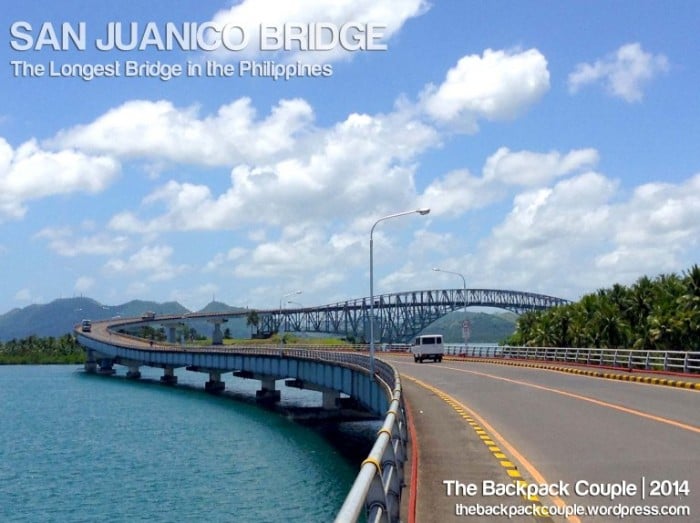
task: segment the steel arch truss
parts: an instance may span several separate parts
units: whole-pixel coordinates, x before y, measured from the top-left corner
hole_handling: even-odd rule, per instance
[[[375,342],[407,342],[436,320],[455,310],[466,307],[475,306],[502,308],[519,314],[526,311],[543,310],[568,303],[567,300],[539,294],[506,290],[482,289],[442,289],[404,292],[380,295],[374,297],[375,333]],[[259,332],[270,333],[279,331],[283,321],[284,332],[314,332],[336,334],[367,340],[370,312],[370,302],[369,297],[316,307],[259,312],[260,320]]]

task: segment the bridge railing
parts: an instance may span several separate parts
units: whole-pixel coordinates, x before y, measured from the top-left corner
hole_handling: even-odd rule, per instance
[[[446,354],[468,357],[538,360],[622,368],[629,370],[643,370],[685,373],[700,373],[700,352],[686,351],[668,351],[625,349],[595,348],[530,347],[500,346],[496,345],[468,346],[457,344],[445,345]]]
[[[364,513],[367,521],[373,523],[385,522],[396,523],[400,521],[399,512],[400,508],[401,490],[404,483],[404,464],[407,454],[408,431],[399,375],[395,369],[385,362],[376,361],[376,376],[391,392],[392,400],[384,422],[376,440],[367,458],[363,461],[359,473],[336,518],[335,523],[356,522]]]

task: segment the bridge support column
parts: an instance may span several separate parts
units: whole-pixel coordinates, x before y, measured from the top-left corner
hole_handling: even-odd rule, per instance
[[[116,373],[115,369],[113,368],[114,360],[110,358],[102,358],[97,361],[99,366],[98,373],[100,374],[111,375]]]
[[[167,337],[167,341],[170,343],[175,343],[177,342],[176,331],[176,327],[174,326],[168,326]]]
[[[340,397],[340,392],[333,390],[324,390],[322,393],[322,408],[326,410],[332,410],[338,408],[337,401]]]
[[[92,350],[86,350],[86,360],[84,364],[84,370],[89,373],[97,373],[97,363],[95,357],[95,352]]]
[[[165,367],[163,377],[162,375],[160,379],[161,383],[169,385],[175,385],[179,379],[175,376],[174,372],[174,368],[170,367]]]
[[[281,397],[280,391],[275,388],[275,378],[263,378],[261,381],[261,390],[256,391],[256,401],[264,403],[275,403],[280,401]]]
[[[225,382],[221,381],[221,376],[219,372],[210,372],[209,375],[210,379],[205,384],[205,391],[212,394],[215,394],[223,392],[225,388]]]
[[[212,341],[213,345],[222,345],[223,343],[223,334],[220,327],[220,323],[215,323],[214,327],[214,331],[212,335]]]
[[[221,324],[227,322],[228,320],[224,318],[220,319],[210,319],[206,321],[213,324],[212,343],[214,345],[223,345],[223,337],[224,339],[223,333],[221,329]]]
[[[221,330],[221,325],[225,320],[219,321],[213,321],[214,327],[212,338],[212,345],[223,345],[223,334]]]
[[[141,373],[139,369],[139,366],[129,366],[129,370],[127,372],[126,377],[132,379],[138,379],[141,377]]]

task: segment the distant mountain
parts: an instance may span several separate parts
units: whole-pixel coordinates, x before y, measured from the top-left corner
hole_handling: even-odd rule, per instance
[[[95,320],[112,318],[116,316],[127,317],[140,315],[146,311],[153,311],[159,314],[184,314],[190,311],[176,302],[159,303],[155,302],[135,300],[116,306],[103,305],[93,299],[85,297],[57,299],[47,304],[34,304],[21,309],[16,308],[0,316],[0,341],[6,341],[15,338],[19,339],[34,335],[41,337],[52,336],[56,337],[71,332],[74,325],[85,319]]]
[[[206,313],[207,312],[244,312],[249,309],[244,308],[231,306],[222,302],[212,301],[199,311],[198,312]]]
[[[152,311],[157,314],[180,315],[192,312],[177,302],[160,303],[151,301],[135,300],[116,306],[103,305],[93,299],[85,297],[57,299],[47,304],[34,304],[21,309],[15,308],[0,316],[0,341],[25,338],[31,335],[41,337],[52,336],[57,337],[72,331],[73,326],[84,319],[98,320],[119,317],[133,317],[142,315],[145,311]],[[471,323],[471,343],[497,343],[514,333],[517,315],[507,312],[500,312],[493,314],[456,311],[440,319],[424,330],[424,333],[443,333],[446,342],[458,343],[462,341],[462,322],[468,318]],[[243,338],[251,336],[251,330],[244,317],[236,319],[231,319],[221,326],[222,330],[228,330],[233,338]],[[221,302],[213,301],[197,312],[244,312],[249,309],[231,306]],[[196,331],[211,336],[212,325],[205,321],[198,321],[191,324]]]

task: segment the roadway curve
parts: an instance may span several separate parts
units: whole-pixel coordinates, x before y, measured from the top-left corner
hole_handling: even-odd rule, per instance
[[[414,378],[443,391],[474,414],[490,435],[516,465],[529,483],[556,483],[561,481],[571,486],[571,495],[544,499],[543,503],[562,501],[568,505],[688,505],[691,511],[690,517],[627,517],[624,521],[700,521],[700,391],[603,379],[532,368],[446,360],[437,364],[417,364],[407,357],[399,355],[381,356],[394,364],[404,378]],[[605,484],[625,482],[635,484],[638,493],[611,501],[604,497],[578,496],[573,491],[574,485],[580,480]],[[688,495],[651,497],[650,488],[653,480],[677,482],[683,491],[687,481]],[[497,460],[484,445],[473,461]],[[577,521],[617,521],[617,518],[584,516]],[[453,515],[455,498],[448,498],[440,492]],[[513,503],[509,498],[493,498],[489,501]],[[640,500],[643,477],[647,498]],[[418,500],[426,494],[420,490],[431,486],[420,484]],[[457,478],[433,477],[435,483]],[[503,482],[509,482],[505,473]]]

